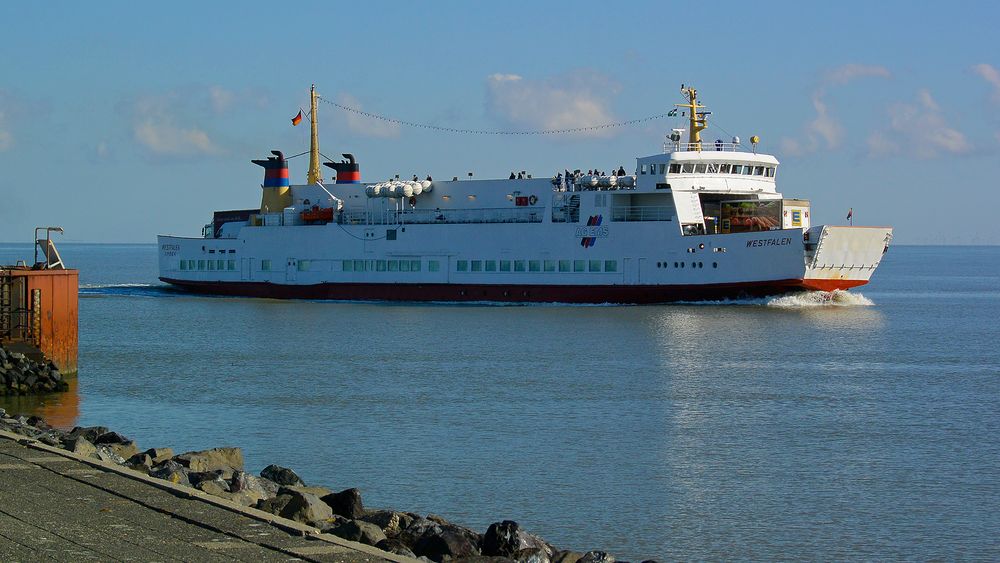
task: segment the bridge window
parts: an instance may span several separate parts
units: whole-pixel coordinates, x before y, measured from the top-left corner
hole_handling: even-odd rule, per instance
[[[705,173],[707,169],[707,165],[705,164],[697,164],[695,167],[695,173]]]
[[[717,173],[719,170],[719,165],[716,163],[708,163],[707,167],[707,173]]]
[[[672,173],[679,173],[681,169],[681,165],[678,163],[671,163],[669,168],[669,172]]]
[[[735,164],[733,164],[732,167],[731,173],[734,174],[742,174],[743,165]]]
[[[723,164],[719,164],[719,168],[718,172],[721,173],[726,174],[730,173],[732,164],[724,163]]]
[[[694,164],[692,163],[685,163],[683,164],[682,165],[682,173],[693,173],[694,171]]]
[[[758,176],[762,176],[764,173],[764,167],[762,166],[756,166],[754,169],[754,175]]]
[[[743,168],[743,175],[751,175],[753,171],[753,166],[747,165],[746,164]]]
[[[769,177],[774,177],[775,173],[775,168],[773,167],[768,167],[766,170],[766,176]]]

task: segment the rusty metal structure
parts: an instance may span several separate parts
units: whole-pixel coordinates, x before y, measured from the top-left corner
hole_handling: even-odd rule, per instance
[[[21,262],[11,266],[0,266],[0,345],[29,354],[40,352],[53,361],[64,374],[77,373],[78,341],[78,270],[65,268],[51,237],[52,232],[63,232],[59,227],[42,227],[35,230],[35,263],[29,266]],[[38,237],[41,230],[45,231],[45,238]]]

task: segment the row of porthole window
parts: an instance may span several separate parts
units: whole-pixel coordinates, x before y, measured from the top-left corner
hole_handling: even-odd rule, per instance
[[[216,260],[187,260],[185,259],[180,261],[180,270],[185,271],[232,271],[236,270],[236,260],[231,259],[227,260],[220,259]]]
[[[704,263],[702,262],[690,262],[690,268],[704,268]],[[670,268],[670,262],[663,261],[665,262],[657,262],[657,268]],[[685,268],[685,262],[681,261],[682,262],[673,262],[673,268]],[[713,261],[712,268],[718,268],[718,263]]]
[[[498,260],[456,260],[456,272],[459,272],[553,272],[617,272],[617,260]]]
[[[370,260],[342,260],[334,261],[333,264],[339,264],[341,272],[363,272],[367,271],[384,272],[420,272],[422,268],[422,261],[417,259]],[[300,259],[296,263],[296,270],[301,271],[308,271],[312,269],[313,261]],[[436,260],[427,260],[427,270],[433,272],[440,270],[440,262]],[[261,260],[260,269],[264,271],[272,271],[272,260]]]

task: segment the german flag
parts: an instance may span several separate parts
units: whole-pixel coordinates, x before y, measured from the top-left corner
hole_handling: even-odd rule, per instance
[[[300,110],[296,116],[291,119],[293,126],[297,126],[302,120],[303,116],[302,115],[302,111]]]

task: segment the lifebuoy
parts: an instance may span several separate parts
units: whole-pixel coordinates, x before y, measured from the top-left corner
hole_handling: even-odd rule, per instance
[[[530,205],[534,205],[537,203],[538,199],[536,195],[531,195],[528,200],[528,201]]]

